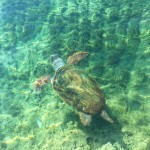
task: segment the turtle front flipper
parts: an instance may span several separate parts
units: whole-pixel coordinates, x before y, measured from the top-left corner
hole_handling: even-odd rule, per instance
[[[90,125],[92,121],[92,116],[88,114],[82,113],[84,112],[79,112],[79,116],[82,124],[85,126],[90,126]]]
[[[111,118],[106,112],[105,110],[102,110],[100,116],[105,120],[111,123],[115,123],[114,122]]]
[[[72,55],[68,57],[67,62],[69,64],[76,64],[77,63],[84,58],[90,53],[87,52],[77,52]]]
[[[41,76],[40,78],[35,81],[34,85],[34,89],[37,91],[41,90],[41,89],[43,86],[44,85],[48,84],[50,81],[50,76]]]

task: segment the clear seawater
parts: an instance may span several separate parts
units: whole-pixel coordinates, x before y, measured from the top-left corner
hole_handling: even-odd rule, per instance
[[[1,0],[0,3],[0,149],[3,150],[150,150],[150,0],[86,0]],[[55,53],[62,57],[65,62],[69,56],[76,52],[84,52],[89,52],[89,55],[80,62],[74,66],[95,80],[104,93],[107,107],[108,107],[110,116],[114,119],[114,124],[110,124],[98,116],[93,116],[93,120],[90,126],[86,127],[81,123],[76,109],[62,101],[56,93],[50,82],[46,83],[41,79],[47,79],[53,78],[55,74],[52,66],[50,63],[50,55]],[[45,83],[40,87],[36,88],[40,80]]]

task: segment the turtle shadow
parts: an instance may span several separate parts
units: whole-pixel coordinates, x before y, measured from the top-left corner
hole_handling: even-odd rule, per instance
[[[93,119],[91,125],[88,127],[84,127],[79,121],[78,126],[83,132],[85,132],[87,134],[86,141],[88,145],[89,145],[91,149],[95,148],[96,146],[100,146],[99,147],[109,142],[110,143],[113,145],[114,143],[118,143],[121,147],[127,150],[128,149],[126,144],[124,143],[123,138],[123,134],[121,130],[122,127],[121,126],[116,119],[113,118],[114,122],[113,124],[106,121],[101,118],[97,115],[96,115],[91,119]]]
[[[127,150],[128,150],[127,146],[123,141],[123,135],[122,130],[121,132],[122,127],[118,122],[116,118],[113,118],[114,122],[113,124],[108,122],[103,119],[98,115],[94,115],[92,118],[92,122],[90,126],[88,127],[83,126],[83,125],[80,120],[78,114],[72,111],[72,112],[66,114],[64,119],[65,125],[69,122],[72,121],[73,123],[77,122],[77,128],[83,131],[86,135],[86,142],[92,150],[93,149],[97,148],[109,142],[110,143],[113,145],[114,143],[118,143],[118,145]]]

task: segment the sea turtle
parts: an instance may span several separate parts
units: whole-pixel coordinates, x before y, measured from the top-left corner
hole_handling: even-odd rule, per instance
[[[73,65],[77,63],[81,60],[88,55],[88,52],[77,52],[72,55],[72,56],[68,57],[66,65],[63,60],[63,59],[56,54],[51,55],[50,58],[51,63],[55,71],[55,75],[51,81],[52,85],[53,88],[62,100],[72,106],[76,108],[79,112],[80,119],[84,126],[89,126],[92,120],[92,115],[97,114],[98,114],[104,119],[110,122],[111,123],[113,123],[113,121],[109,116],[104,109],[105,107],[105,100],[103,92],[101,90],[97,84],[93,79],[77,70],[75,66]]]

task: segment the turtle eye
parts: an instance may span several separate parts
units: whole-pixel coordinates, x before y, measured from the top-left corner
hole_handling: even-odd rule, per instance
[[[58,55],[56,54],[52,54],[51,56],[50,54],[50,60],[52,64],[58,57]]]

